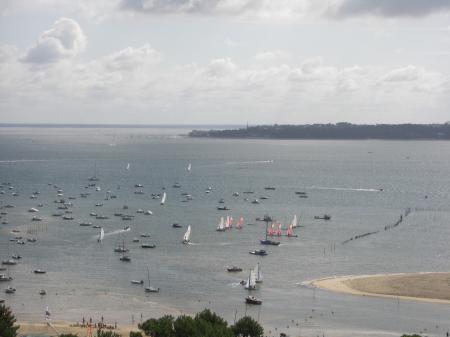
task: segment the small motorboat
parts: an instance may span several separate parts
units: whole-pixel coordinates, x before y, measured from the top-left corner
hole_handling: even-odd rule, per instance
[[[139,239],[135,237],[136,238],[133,238],[132,242],[136,243],[139,242]]]
[[[17,254],[13,254],[12,257],[12,259],[18,260],[22,258],[21,256]]]
[[[260,249],[262,250],[258,250],[250,251],[249,253],[254,255],[265,256],[269,254],[264,250]]]
[[[2,262],[2,265],[16,265],[17,263],[17,262],[11,259],[7,260],[3,260]]]
[[[142,243],[141,248],[154,248],[157,246],[154,244],[146,243]]]
[[[150,287],[145,287],[145,292],[156,293],[157,293],[159,292],[159,288],[157,288],[149,286]]]
[[[245,302],[248,304],[257,305],[261,305],[262,303],[262,301],[253,296],[248,296],[245,298]]]
[[[182,228],[182,225],[181,225],[177,223],[173,223],[172,226],[174,228]]]
[[[43,289],[42,288],[39,292],[40,295],[42,296],[46,295],[46,291]]]
[[[129,256],[123,255],[125,256],[120,257],[120,261],[127,262],[131,262],[131,258]]]
[[[276,246],[280,245],[280,242],[278,241],[274,241],[267,239],[265,240],[260,240],[260,243],[264,245],[271,245]]]
[[[231,209],[226,206],[219,206],[218,205],[217,210],[221,210],[226,211],[224,210],[229,210]]]
[[[92,226],[92,222],[83,222],[79,224],[81,225],[79,226]]]
[[[0,274],[0,282],[11,281],[12,279],[12,277],[10,277],[4,274]]]
[[[144,281],[142,280],[131,280],[131,283],[137,285],[143,285],[144,283]]]
[[[16,289],[10,286],[9,287],[5,289],[5,293],[12,294],[16,292]]]
[[[260,204],[259,200],[257,199],[255,199],[250,203],[255,204]]]
[[[35,242],[38,240],[35,238],[27,238],[27,241],[30,242]]]
[[[46,274],[46,271],[41,269],[37,269],[33,271],[35,272],[33,273],[38,274]]]
[[[149,238],[150,236],[151,235],[147,233],[143,233],[139,235],[141,236],[139,237]]]
[[[237,266],[233,266],[231,267],[227,267],[227,271],[230,272],[242,272],[242,268],[241,268]]]
[[[314,219],[329,220],[331,219],[331,216],[327,214],[322,215],[324,216],[314,216]]]
[[[263,188],[266,190],[275,190],[276,188],[272,186],[267,186]]]

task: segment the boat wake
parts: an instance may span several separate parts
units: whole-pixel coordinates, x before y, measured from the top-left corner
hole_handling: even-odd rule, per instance
[[[0,163],[13,163],[30,162],[46,162],[51,160],[43,159],[20,159],[18,160],[0,160]]]
[[[271,164],[275,161],[271,160],[263,160],[259,161],[245,161],[227,162],[224,164],[228,165],[233,165],[250,164]]]
[[[126,228],[128,229],[121,229],[106,233],[106,231],[104,235],[106,238],[106,236],[110,236],[117,235],[123,233],[128,232],[132,229],[130,228]],[[99,236],[97,235],[93,236],[96,238]]]
[[[311,186],[313,187],[308,187],[308,189],[325,190],[345,191],[368,192],[378,192],[382,191],[382,189],[364,188],[337,187],[321,187]]]

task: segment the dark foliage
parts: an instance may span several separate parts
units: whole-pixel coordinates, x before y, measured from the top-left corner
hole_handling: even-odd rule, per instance
[[[15,325],[16,320],[10,309],[4,305],[0,305],[0,336],[5,337],[16,337],[17,335],[17,331],[20,327]]]
[[[257,321],[252,318],[248,316],[246,316],[237,321],[236,323],[232,328],[233,331],[235,336],[250,337],[259,337],[263,336],[264,331],[262,327]]]

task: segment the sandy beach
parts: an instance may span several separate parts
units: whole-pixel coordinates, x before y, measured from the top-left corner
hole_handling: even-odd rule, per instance
[[[18,332],[19,336],[26,336],[30,335],[35,336],[56,336],[59,334],[69,334],[67,333],[75,334],[79,337],[85,337],[88,335],[88,331],[87,327],[74,326],[74,323],[63,321],[56,321],[52,323],[53,328],[46,324],[45,322],[41,323],[19,322],[16,323],[21,326]],[[126,326],[122,325],[117,327],[117,329],[111,330],[123,336],[129,336],[129,331],[139,331],[136,326]],[[97,329],[92,329],[94,335]]]
[[[343,293],[364,296],[370,296],[392,298],[450,304],[450,273],[444,272],[440,273],[430,272],[431,273],[391,274],[352,276],[333,277],[315,280],[308,283],[318,288]]]

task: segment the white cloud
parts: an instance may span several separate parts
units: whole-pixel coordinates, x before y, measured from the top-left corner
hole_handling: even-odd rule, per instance
[[[21,60],[25,62],[37,64],[45,64],[57,62],[62,59],[71,58],[79,54],[85,48],[87,41],[86,37],[77,22],[69,18],[61,18],[55,22],[52,28],[44,32],[40,35],[36,44],[28,50]]]
[[[118,70],[131,70],[135,69],[142,68],[149,65],[153,65],[161,61],[162,57],[160,53],[154,49],[148,44],[137,48],[128,47],[124,49],[114,53],[106,57],[103,61],[104,66],[109,70],[113,71]]]
[[[230,58],[219,58],[221,59],[216,59],[211,61],[207,66],[204,71],[206,75],[212,77],[216,78],[225,77],[230,75],[234,72],[236,71],[237,67],[231,60]]]
[[[410,65],[408,65],[408,66],[390,71],[390,72],[383,76],[382,81],[393,82],[407,82],[414,81],[418,80],[423,72],[423,70],[417,67]]]
[[[429,111],[432,101],[434,110],[447,111],[449,107],[444,90],[448,90],[449,78],[428,69],[411,65],[395,69],[369,66],[338,66],[327,64],[321,57],[297,61],[293,60],[288,64],[282,62],[269,64],[259,62],[252,58],[250,64],[236,62],[230,58],[219,58],[200,64],[186,64],[172,65],[161,62],[161,53],[146,44],[139,47],[129,47],[88,62],[75,59],[70,62],[59,62],[50,67],[30,67],[17,60],[17,51],[10,47],[0,47],[0,55],[7,55],[4,67],[0,62],[0,111],[8,111],[9,121],[30,120],[31,116],[37,116],[35,121],[71,122],[160,123],[176,121],[182,123],[214,123],[239,122],[244,118],[249,121],[270,122],[276,117],[277,122],[315,122],[319,112],[323,113],[323,121],[333,121],[334,114],[351,121],[371,121],[363,112],[372,113],[375,108],[389,112],[395,111],[398,118],[421,109]],[[297,115],[299,111],[315,112],[305,120]]]

